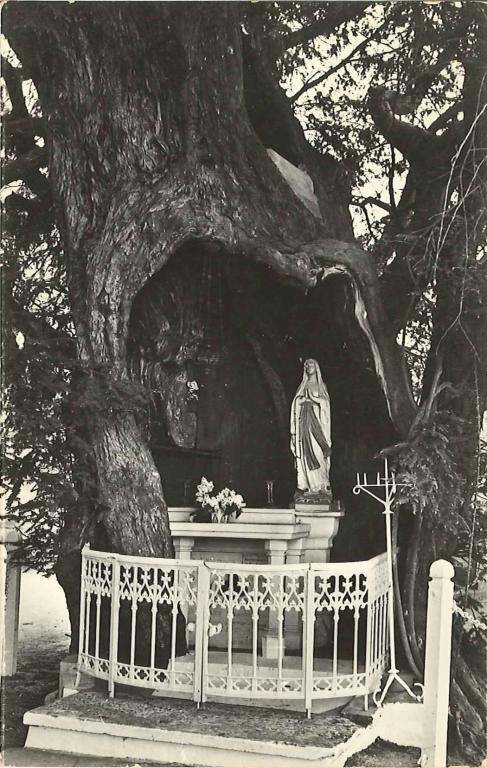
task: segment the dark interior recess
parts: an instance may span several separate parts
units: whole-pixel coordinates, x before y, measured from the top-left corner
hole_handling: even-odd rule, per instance
[[[265,266],[221,252],[201,243],[191,243],[174,255],[164,269],[153,277],[134,302],[131,321],[131,357],[143,355],[174,377],[180,371],[199,384],[198,399],[192,405],[196,418],[190,446],[176,446],[164,407],[164,393],[154,400],[150,443],[169,505],[192,505],[196,484],[203,474],[214,480],[218,488],[228,485],[242,493],[248,506],[266,506],[266,480],[274,480],[274,505],[288,506],[295,488],[293,459],[289,447],[289,414],[292,399],[302,376],[302,363],[308,356],[317,359],[330,394],[332,413],[332,455],[331,482],[334,497],[344,501],[347,512],[333,551],[341,559],[366,556],[383,548],[381,515],[351,493],[357,470],[373,469],[375,452],[395,439],[367,340],[354,318],[353,295],[347,279],[338,275],[307,292],[291,283],[286,283]],[[360,551],[356,554],[358,529],[360,533]]]

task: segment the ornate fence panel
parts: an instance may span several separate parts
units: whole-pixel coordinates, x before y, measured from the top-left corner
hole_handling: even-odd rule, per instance
[[[388,663],[390,643],[388,619],[389,603],[389,586],[386,555],[385,553],[369,561],[367,605],[367,624],[366,659],[365,665],[366,677],[365,683],[366,694],[375,692],[380,685],[381,679]]]
[[[310,624],[315,626],[315,631],[309,633],[308,664],[312,671],[309,676],[311,681],[307,691],[307,710],[311,705],[311,700],[362,695],[366,697],[378,684],[387,664],[388,656],[387,613],[387,587],[386,557],[384,553],[368,561],[345,563],[311,564],[309,575],[308,615]],[[318,664],[317,641],[319,636],[316,630],[320,623],[325,632],[326,660]]]
[[[271,566],[209,563],[208,594],[205,604],[205,621],[210,631],[205,632],[203,654],[203,679],[202,692],[203,700],[213,696],[290,699],[304,699],[304,667],[300,656],[285,657],[286,620],[303,633],[305,625],[305,596],[308,565]],[[235,652],[233,645],[233,627],[236,614],[246,612],[251,623],[250,646],[247,653]],[[227,645],[226,650],[220,653],[209,650],[208,636],[221,630],[226,631]]]
[[[86,547],[83,552],[80,619],[79,669],[108,681],[109,693],[113,695],[115,683],[193,695],[196,701],[200,701],[201,661],[203,604],[197,605],[199,581],[203,567],[201,563],[117,555],[93,551]],[[185,617],[193,606],[196,610],[196,653],[183,668],[178,668],[177,658],[178,646],[185,643]]]
[[[387,628],[388,590],[386,554],[364,562],[286,565],[282,566],[209,563],[125,556],[84,549],[82,561],[79,654],[79,670],[108,681],[109,695],[113,696],[115,684],[135,686],[192,698],[198,703],[211,698],[301,700],[309,714],[315,700],[363,695],[366,699],[378,686],[388,661],[389,641]],[[249,647],[236,649],[235,636],[245,623]],[[189,632],[194,629],[194,648],[181,658]],[[224,650],[212,648],[209,639],[221,632]]]
[[[110,640],[105,634],[107,610],[109,614],[112,596],[115,556],[102,552],[91,552],[85,548],[83,552],[82,561],[78,662],[79,669],[99,678],[108,680],[109,674],[109,651],[108,647]],[[100,636],[103,631],[102,643],[100,648]],[[103,622],[102,619],[102,603],[103,605]]]

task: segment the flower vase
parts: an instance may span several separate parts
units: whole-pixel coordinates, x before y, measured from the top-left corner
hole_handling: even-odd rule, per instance
[[[222,524],[231,522],[237,519],[237,511],[233,510],[230,512],[225,512],[218,510],[213,510],[211,513],[211,518],[212,522]]]

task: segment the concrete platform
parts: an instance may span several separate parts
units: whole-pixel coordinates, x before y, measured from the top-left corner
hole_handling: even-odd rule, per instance
[[[126,697],[109,700],[99,693],[83,692],[26,713],[24,721],[29,727],[26,748],[43,749],[123,760],[142,760],[165,765],[170,762],[188,765],[241,768],[303,768],[311,765],[315,768],[338,768],[361,747],[360,729],[345,716],[314,715],[309,721],[304,715],[276,710],[266,710],[229,704],[207,703],[197,711],[194,703],[186,701]]]
[[[6,767],[13,766],[20,768],[110,768],[114,767],[121,768],[132,768],[138,764],[133,761],[112,759],[107,757],[97,757],[44,750],[20,748],[11,748],[3,751],[1,756],[2,760],[2,765]],[[160,766],[159,764],[143,762],[143,766]]]

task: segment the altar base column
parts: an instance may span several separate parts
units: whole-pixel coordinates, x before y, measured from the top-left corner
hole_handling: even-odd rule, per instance
[[[267,611],[267,619],[266,626],[262,633],[262,654],[264,658],[271,659],[278,659],[280,654],[279,641],[279,623],[283,618],[276,609],[269,609]],[[288,545],[286,541],[278,540],[268,540],[266,543],[266,552],[269,565],[284,565]],[[277,594],[279,587],[279,576],[272,576],[272,588],[274,593]],[[284,636],[282,639],[282,655],[284,655]]]

